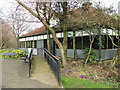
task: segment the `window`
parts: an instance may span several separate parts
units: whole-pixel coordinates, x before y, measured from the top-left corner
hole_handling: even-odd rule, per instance
[[[34,40],[34,48],[37,48],[37,42],[38,41]]]
[[[20,48],[24,48],[24,42],[23,41],[18,44],[20,44]]]
[[[88,48],[89,48],[90,44],[89,36],[84,36],[83,39],[83,49]]]
[[[44,48],[48,49],[47,48],[47,39],[44,39]]]
[[[22,42],[19,42],[19,47],[22,48]]]
[[[74,38],[76,39],[75,43],[76,45],[76,49],[82,49],[89,48],[90,43],[89,38],[89,36],[80,36],[82,37],[78,37]]]
[[[68,38],[68,49],[73,49],[73,38],[71,37],[72,38]]]
[[[82,48],[81,37],[76,37],[75,40],[76,38],[75,43],[75,48],[77,49],[81,49]]]
[[[30,41],[27,41],[26,44],[26,48],[30,48]]]

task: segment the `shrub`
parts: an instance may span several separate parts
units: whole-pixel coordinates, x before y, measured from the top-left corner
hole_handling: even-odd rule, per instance
[[[21,56],[25,56],[26,52],[24,50],[16,49],[11,52],[16,53],[18,57]]]
[[[92,49],[89,57],[88,64],[92,64],[92,63],[96,62],[96,51],[93,49]],[[88,56],[89,48],[85,48],[84,52],[85,58]]]
[[[12,58],[18,58],[22,56],[25,56],[26,52],[24,50],[16,49],[13,50],[9,49],[3,49],[2,51],[2,55],[5,53],[16,53],[16,55]],[[11,58],[9,56],[5,56],[2,58]]]

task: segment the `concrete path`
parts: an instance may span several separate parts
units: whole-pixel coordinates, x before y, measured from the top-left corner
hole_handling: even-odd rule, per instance
[[[27,77],[28,71],[28,67],[26,66],[29,66],[25,64],[24,61],[20,60],[2,60],[2,88],[54,88],[54,87],[43,82],[46,77],[45,75],[45,77],[43,76],[40,78],[44,78],[42,82],[40,81],[42,80],[37,81],[39,80],[29,79],[31,78]],[[42,69],[45,67],[40,68]],[[33,72],[34,74],[34,71]],[[34,78],[34,75],[33,76]]]
[[[54,87],[58,87],[56,88],[60,87],[58,86],[58,82],[56,81],[55,77],[49,67],[49,66],[46,61],[44,57],[40,56],[34,56],[32,64],[32,73],[31,78],[39,81]]]

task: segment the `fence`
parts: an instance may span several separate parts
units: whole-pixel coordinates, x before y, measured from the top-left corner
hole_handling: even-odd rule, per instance
[[[48,63],[56,78],[59,84],[60,85],[61,85],[60,78],[60,61],[56,58],[49,52],[45,49],[44,50],[44,56],[46,59]]]

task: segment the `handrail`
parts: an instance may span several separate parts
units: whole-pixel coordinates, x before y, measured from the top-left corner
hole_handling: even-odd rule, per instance
[[[28,57],[28,61],[29,61],[28,63],[29,67],[29,78],[31,75],[31,71],[32,67],[31,69],[32,63],[32,55],[33,49],[31,49],[30,54]]]
[[[53,58],[55,59],[53,60],[57,60],[56,61],[61,63],[60,60],[59,60],[52,54],[46,49],[44,48],[45,51]]]
[[[60,64],[61,62],[53,55],[46,49],[44,49],[44,55],[46,59],[46,60],[48,63],[56,78],[59,84],[60,85],[61,85],[60,76]]]

